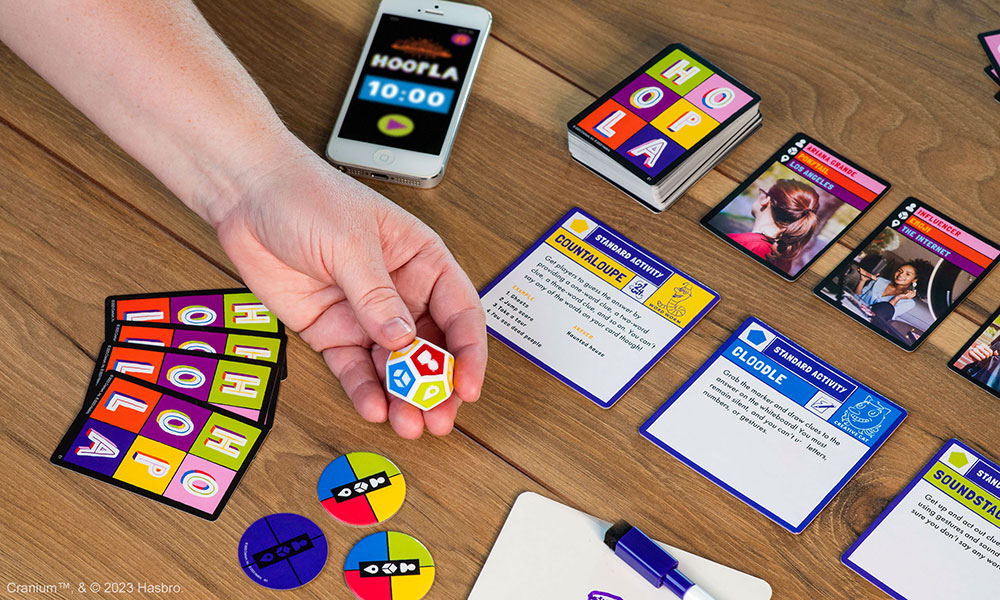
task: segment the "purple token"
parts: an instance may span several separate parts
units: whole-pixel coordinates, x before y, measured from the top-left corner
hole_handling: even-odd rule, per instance
[[[276,513],[264,517],[251,524],[241,538],[238,550],[240,565],[247,576],[256,583],[266,588],[284,590],[298,588],[315,578],[322,570],[326,562],[328,549],[324,534],[317,525],[305,517],[291,513]]]

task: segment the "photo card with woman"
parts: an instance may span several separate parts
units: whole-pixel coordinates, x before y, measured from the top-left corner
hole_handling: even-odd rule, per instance
[[[793,282],[831,245],[837,241],[870,207],[888,191],[890,184],[825,147],[805,134],[798,133],[701,220],[702,225],[733,246],[785,279]]]
[[[994,267],[1000,254],[1000,247],[975,232],[948,219],[911,196],[814,289],[817,296],[907,351],[913,351],[933,329],[968,295],[982,277]]]

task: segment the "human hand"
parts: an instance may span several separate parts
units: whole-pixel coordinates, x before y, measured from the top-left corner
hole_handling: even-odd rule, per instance
[[[965,354],[969,361],[970,362],[979,362],[990,359],[995,353],[989,345],[977,341],[967,350]]]
[[[916,297],[916,291],[913,289],[908,289],[903,292],[897,295],[897,298],[902,299],[912,299]]]
[[[877,277],[864,269],[859,268],[858,270],[862,279],[868,281],[873,280]]]
[[[247,175],[236,202],[215,225],[222,246],[248,286],[281,319],[322,355],[363,418],[374,423],[389,420],[397,434],[414,440],[426,429],[437,436],[449,433],[461,402],[474,402],[480,394],[487,360],[485,317],[475,288],[439,237],[423,223],[370,188],[339,172],[305,147],[261,175]],[[455,357],[454,392],[448,400],[426,413],[394,396],[387,400],[382,381],[387,353],[409,344],[416,334],[448,349]]]

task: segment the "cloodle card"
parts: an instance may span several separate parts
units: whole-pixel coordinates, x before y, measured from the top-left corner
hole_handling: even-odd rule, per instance
[[[106,313],[106,336],[109,340],[114,321],[129,321],[212,327],[281,334],[285,331],[283,325],[256,296],[246,288],[205,290],[110,296],[105,299]]]
[[[277,365],[266,362],[194,351],[155,347],[141,344],[105,343],[98,355],[91,381],[91,389],[95,388],[105,371],[114,371],[132,376],[211,404],[269,427],[273,424],[280,370]]]
[[[850,317],[907,351],[915,350],[931,331],[941,323],[997,263],[1000,253],[997,245],[911,196],[905,201],[825,278],[813,291],[817,296]]]
[[[1000,466],[956,439],[950,439],[944,446],[849,549],[842,557],[844,563],[896,600],[995,599],[1000,591]]]
[[[580,209],[572,209],[480,293],[489,333],[543,369],[605,409],[611,406],[719,301],[718,294],[652,254]]]
[[[793,533],[800,533],[890,436],[906,416],[906,410],[826,363],[754,317],[748,318],[685,384],[639,428],[642,435],[667,452]]]
[[[95,389],[89,390],[84,406],[51,457],[53,463],[169,505],[211,521],[217,519],[259,448],[266,433],[260,426],[237,415],[229,414],[206,403],[165,393],[138,379],[116,373],[104,373]]]
[[[876,203],[889,189],[889,183],[835,153],[803,133],[797,133],[726,198],[701,220],[702,225],[728,243],[786,280],[794,281]]]

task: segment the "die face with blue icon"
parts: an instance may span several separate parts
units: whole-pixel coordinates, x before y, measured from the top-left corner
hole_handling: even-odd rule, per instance
[[[448,398],[453,390],[454,357],[445,350],[421,338],[417,338],[409,346],[391,353],[387,361],[386,370],[386,384],[388,392],[425,411],[433,408]]]

